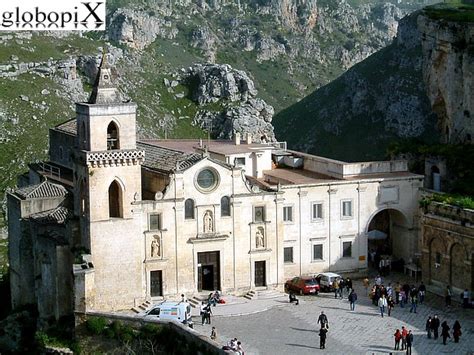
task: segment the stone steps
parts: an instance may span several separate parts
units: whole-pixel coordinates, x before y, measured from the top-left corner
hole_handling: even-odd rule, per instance
[[[283,295],[282,293],[274,289],[268,289],[264,290],[251,290],[243,297],[249,300],[253,300],[258,299],[258,300],[271,299],[282,297]]]
[[[137,313],[142,313],[144,312],[151,307],[152,303],[148,300],[137,306],[132,308],[132,310],[133,312],[139,314]]]

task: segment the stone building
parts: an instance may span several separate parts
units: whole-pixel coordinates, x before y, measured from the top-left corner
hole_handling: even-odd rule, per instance
[[[420,241],[422,256],[422,273],[425,281],[443,290],[450,284],[456,297],[465,289],[474,291],[474,211],[432,201],[425,209],[421,217],[421,236]]]
[[[410,174],[405,161],[347,163],[288,150],[285,143],[271,144],[255,143],[236,134],[233,141],[169,140],[136,140],[136,104],[122,101],[113,83],[110,67],[103,60],[89,102],[76,104],[76,117],[50,130],[49,161],[32,165],[28,174],[20,178],[18,189],[8,194],[8,200],[12,301],[14,307],[27,303],[37,303],[42,317],[60,317],[73,311],[129,309],[147,300],[156,300],[184,293],[190,295],[205,290],[219,289],[225,292],[242,293],[258,287],[281,289],[287,278],[326,271],[359,271],[367,268],[368,236],[377,225],[383,225],[394,256],[409,259],[418,249],[415,218],[423,176]]]

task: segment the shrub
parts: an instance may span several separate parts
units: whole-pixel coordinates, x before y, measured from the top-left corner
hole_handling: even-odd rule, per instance
[[[86,327],[92,334],[99,335],[103,333],[107,326],[107,320],[102,317],[91,317],[93,318],[89,318],[86,322]]]

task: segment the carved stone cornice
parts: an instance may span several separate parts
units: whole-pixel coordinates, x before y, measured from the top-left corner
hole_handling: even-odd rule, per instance
[[[81,151],[81,160],[83,160],[84,164],[90,167],[94,168],[98,167],[121,166],[140,165],[144,162],[145,153],[143,150],[131,149],[126,150],[116,150],[96,151],[92,152],[88,151]]]

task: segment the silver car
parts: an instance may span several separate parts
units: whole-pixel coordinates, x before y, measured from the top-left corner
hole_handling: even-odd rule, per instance
[[[328,292],[329,291],[333,291],[334,289],[334,282],[342,279],[342,276],[338,274],[330,272],[325,272],[317,275],[315,278],[318,282],[320,286],[320,290]]]

